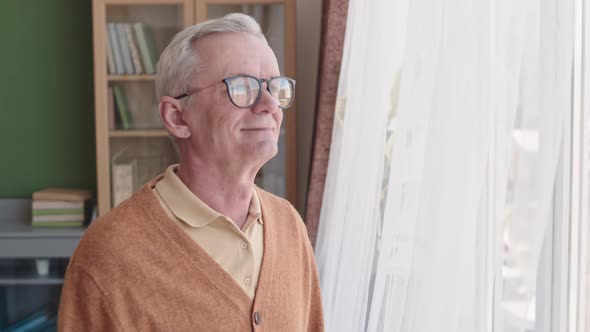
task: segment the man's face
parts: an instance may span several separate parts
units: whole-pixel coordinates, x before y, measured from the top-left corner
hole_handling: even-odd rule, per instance
[[[187,110],[182,114],[190,129],[192,152],[202,160],[215,161],[218,165],[232,161],[248,166],[251,162],[263,164],[277,153],[277,144],[283,115],[278,103],[266,90],[266,82],[263,86],[263,92],[259,102],[250,108],[239,108],[233,105],[228,96],[226,85],[222,83],[222,79],[241,74],[267,79],[280,75],[276,57],[268,45],[263,41],[247,33],[221,33],[208,36],[198,42],[196,46],[202,68],[192,83],[190,89],[200,89],[214,84],[213,86],[193,95]]]

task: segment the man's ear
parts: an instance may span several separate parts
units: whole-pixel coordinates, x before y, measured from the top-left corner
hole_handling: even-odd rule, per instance
[[[171,97],[165,96],[161,98],[159,105],[159,112],[160,118],[162,122],[170,133],[174,136],[178,138],[186,138],[190,137],[190,132],[189,128],[187,124],[183,118],[183,112],[184,110],[179,100],[173,98]]]

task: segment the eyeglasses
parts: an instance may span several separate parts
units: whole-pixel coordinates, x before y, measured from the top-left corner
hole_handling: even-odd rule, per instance
[[[262,83],[267,82],[267,90],[279,103],[279,107],[284,110],[290,107],[294,101],[295,87],[295,80],[287,77],[281,76],[268,79],[261,79],[247,75],[237,75],[222,80],[226,85],[229,98],[233,105],[239,108],[249,108],[254,106],[260,101],[262,94]],[[190,91],[173,98],[176,99],[181,99],[208,88],[221,82],[217,82],[212,85],[199,89]]]

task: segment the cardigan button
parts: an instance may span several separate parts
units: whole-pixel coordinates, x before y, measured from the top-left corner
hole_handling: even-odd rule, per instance
[[[255,312],[253,317],[254,319],[255,324],[259,326],[260,324],[261,326],[261,316],[259,312]]]

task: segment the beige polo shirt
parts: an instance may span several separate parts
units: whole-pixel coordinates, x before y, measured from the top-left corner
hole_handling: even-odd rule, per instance
[[[252,300],[254,297],[263,255],[263,223],[259,198],[254,187],[247,219],[241,230],[227,217],[212,209],[191,192],[176,174],[178,165],[172,165],[166,171],[163,178],[155,184],[155,191],[163,208],[172,219],[210,256],[226,271]]]

